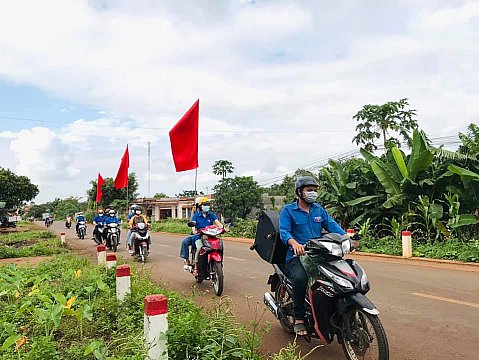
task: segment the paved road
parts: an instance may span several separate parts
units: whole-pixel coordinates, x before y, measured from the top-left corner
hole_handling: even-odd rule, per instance
[[[479,359],[479,268],[416,262],[355,256],[368,273],[372,288],[369,296],[381,312],[380,317],[386,331],[390,347],[391,359],[411,360],[416,359],[426,360]],[[266,281],[273,268],[260,259],[255,252],[249,250],[249,245],[235,242],[225,242],[225,281],[224,294],[231,297],[235,305],[235,312],[238,319],[246,324],[254,315],[256,302],[260,302],[259,308],[263,311],[262,296],[267,289]],[[192,275],[182,271],[182,263],[178,257],[182,237],[168,234],[153,234],[152,254],[146,265],[151,269],[154,279],[162,281],[175,290],[190,295],[195,284]],[[277,352],[292,339],[283,332],[279,324],[270,313],[265,312],[263,319],[273,324],[270,332],[264,337],[263,348],[266,352]],[[312,359],[344,359],[341,348],[337,343],[317,349]],[[77,240],[73,229],[66,231],[68,240],[74,247],[95,253],[95,247],[91,240]],[[204,303],[205,299],[214,298],[208,281],[196,287],[207,294],[197,295],[197,302]],[[300,345],[303,354],[319,343],[313,341],[311,345],[301,341]],[[57,221],[52,228],[56,231],[65,231],[61,223]],[[128,256],[123,246],[124,238],[119,254]],[[246,300],[248,296],[252,297],[248,304]]]

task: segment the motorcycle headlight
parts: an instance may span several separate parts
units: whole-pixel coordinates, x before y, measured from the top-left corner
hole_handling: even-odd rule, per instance
[[[347,240],[342,241],[341,247],[344,254],[350,253],[352,247],[351,240],[349,239],[345,239]]]
[[[341,257],[343,256],[343,250],[341,246],[335,243],[326,241],[322,241],[320,242],[327,250],[328,248],[329,253],[334,256]]]
[[[352,290],[354,289],[354,287],[351,282],[333,273],[325,268],[321,266],[319,266],[322,271],[332,280],[337,284],[341,286],[342,287]]]

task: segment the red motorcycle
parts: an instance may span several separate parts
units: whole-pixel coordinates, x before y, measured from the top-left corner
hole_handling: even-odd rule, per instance
[[[201,283],[205,280],[211,280],[216,295],[221,296],[223,289],[224,280],[223,269],[223,240],[218,237],[221,234],[225,232],[225,229],[215,225],[211,225],[198,230],[198,234],[201,235],[202,243],[203,243],[198,260],[198,275],[195,276],[197,283]],[[187,225],[191,227],[195,226],[195,222],[191,222]],[[194,259],[195,253],[195,249],[192,252],[192,259]],[[193,268],[191,265],[189,272],[193,273]]]

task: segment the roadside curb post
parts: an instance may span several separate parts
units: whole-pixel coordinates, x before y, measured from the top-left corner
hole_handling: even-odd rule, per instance
[[[109,269],[113,268],[116,264],[116,254],[112,253],[107,253],[106,256],[106,265],[108,269]]]
[[[65,243],[66,238],[66,234],[63,232],[59,235],[61,235],[61,245],[64,245]]]
[[[402,231],[402,255],[404,258],[408,258],[412,257],[412,241],[411,232],[409,231]]]
[[[347,229],[347,231],[346,231],[348,236],[351,237],[355,235],[355,230],[353,229]]]
[[[97,249],[98,265],[102,265],[105,266],[106,264],[106,249],[105,245],[99,245],[98,244]]]
[[[116,292],[117,300],[120,302],[124,300],[125,296],[131,292],[130,269],[129,265],[121,265],[116,268]]]
[[[166,332],[168,328],[167,316],[168,310],[168,299],[163,295],[149,295],[144,298],[144,328],[145,346],[148,351],[148,359],[155,360],[168,360],[167,347],[167,343]]]

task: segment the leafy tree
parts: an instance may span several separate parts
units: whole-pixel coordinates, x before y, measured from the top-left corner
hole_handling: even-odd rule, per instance
[[[221,175],[223,180],[227,175],[233,173],[234,167],[232,163],[230,161],[226,160],[217,160],[213,165],[213,173],[216,175]]]
[[[311,176],[317,179],[317,176],[311,172],[307,170],[303,169],[297,169],[293,175],[286,175],[283,180],[280,184],[274,184],[269,188],[264,190],[271,196],[285,196],[284,202],[287,203],[292,202],[295,198],[295,182],[299,177],[304,176]]]
[[[222,179],[213,189],[215,193],[215,206],[220,209],[225,217],[238,218],[246,219],[253,209],[254,208],[261,209],[263,208],[262,197],[262,189],[252,177],[237,177]]]
[[[462,143],[458,150],[460,153],[470,155],[479,158],[479,126],[471,122],[467,128],[468,130],[467,134],[459,133],[459,138]]]
[[[344,228],[353,226],[368,218],[373,220],[381,216],[381,209],[378,205],[384,201],[386,196],[375,176],[369,164],[360,158],[354,158],[342,162],[333,160],[329,160],[329,166],[322,168],[319,178],[318,200],[326,209]]]
[[[105,178],[105,183],[102,188],[103,195],[102,196],[101,203],[98,205],[104,208],[108,206],[112,205],[115,200],[123,201],[123,206],[126,206],[126,198],[127,190],[126,188],[120,189],[116,189],[114,185],[114,178]],[[138,184],[135,173],[130,173],[128,177],[128,197],[129,203],[139,195],[137,192],[138,188]],[[96,201],[97,184],[97,180],[90,181],[91,187],[87,192],[88,200],[93,203]]]
[[[37,196],[39,192],[37,185],[32,184],[29,178],[25,176],[19,176],[8,169],[0,168],[0,201],[5,201],[7,209],[21,206],[26,201],[31,200]]]
[[[161,193],[157,193],[152,197],[155,198],[168,198],[168,197],[165,193],[159,192]]]
[[[410,132],[418,127],[417,122],[414,118],[416,114],[416,110],[408,109],[404,109],[410,105],[405,97],[397,102],[391,102],[381,105],[366,105],[352,118],[357,120],[358,124],[356,127],[357,134],[352,140],[358,145],[363,145],[368,152],[378,148],[373,142],[382,137],[385,149],[395,146],[400,147],[400,140],[389,133],[392,131],[396,133],[411,145],[411,141]]]

